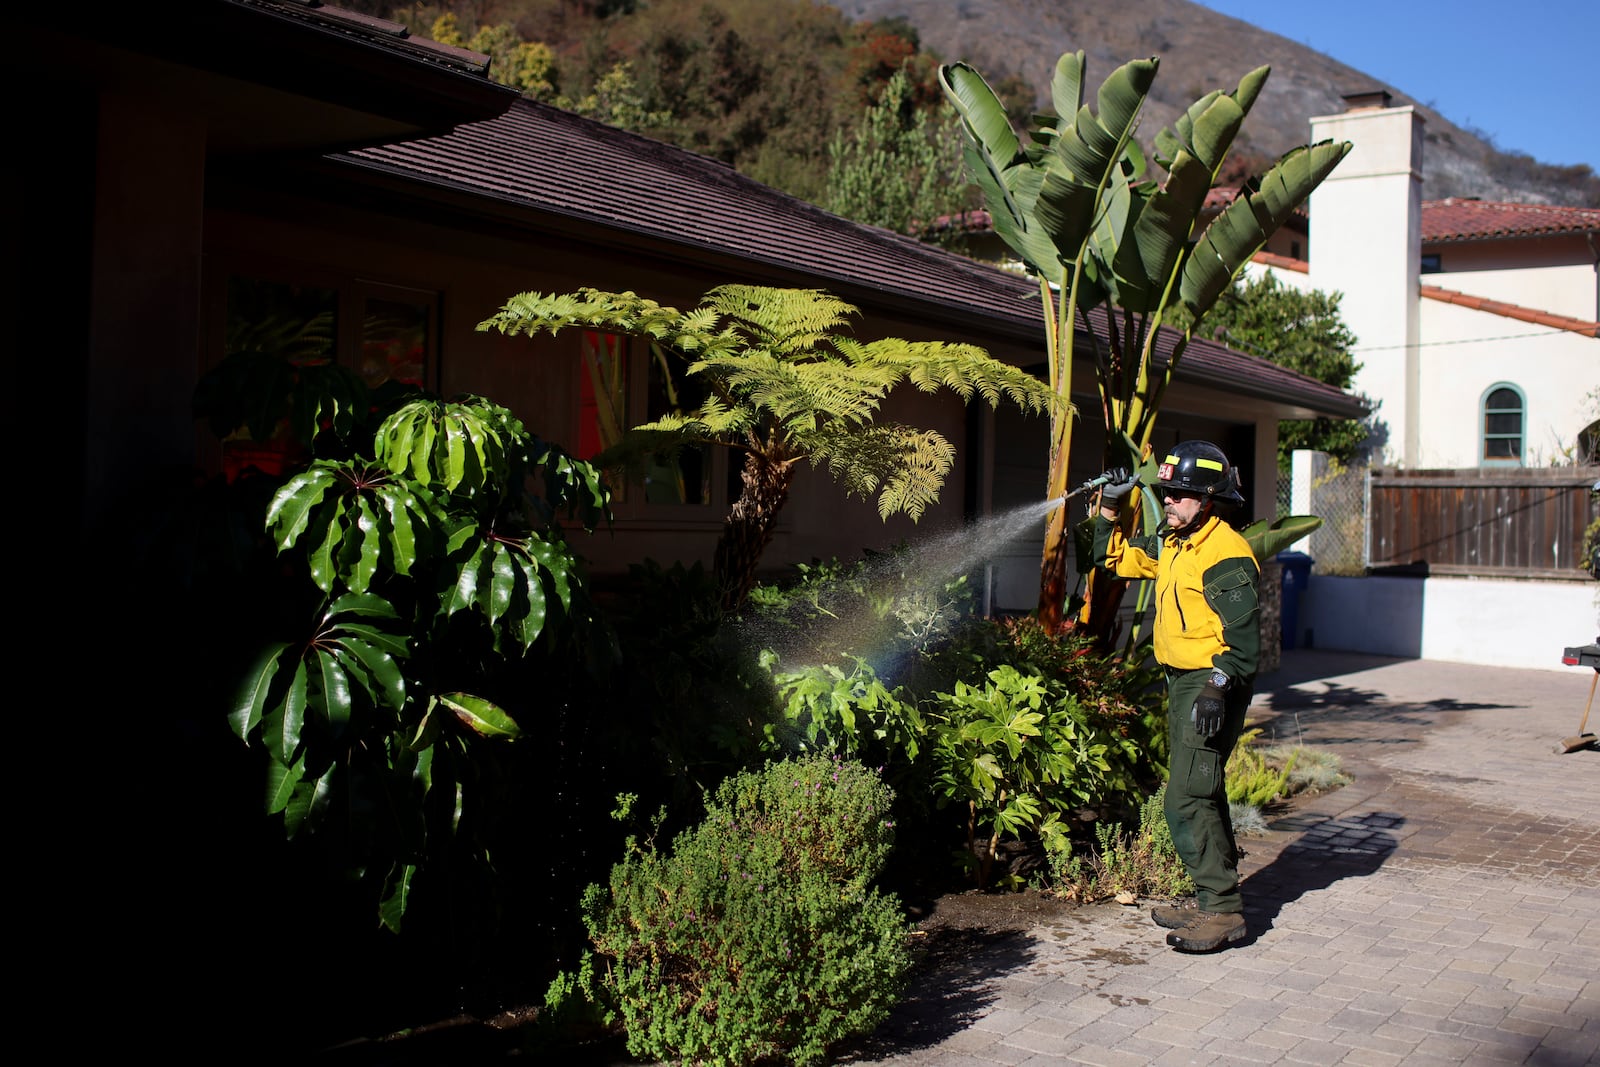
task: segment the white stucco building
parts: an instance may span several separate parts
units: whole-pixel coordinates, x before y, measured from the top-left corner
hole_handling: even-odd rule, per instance
[[[1311,140],[1349,140],[1354,149],[1310,197],[1308,239],[1302,251],[1293,228],[1285,228],[1251,270],[1269,271],[1286,284],[1342,294],[1341,315],[1358,340],[1354,353],[1362,367],[1352,387],[1380,404],[1375,418],[1383,434],[1382,464],[1410,468],[1465,468],[1496,465],[1544,466],[1584,459],[1581,441],[1593,446],[1600,396],[1600,209],[1451,199],[1423,202],[1423,118],[1414,107],[1388,107],[1384,92],[1349,97],[1350,111],[1311,119]]]

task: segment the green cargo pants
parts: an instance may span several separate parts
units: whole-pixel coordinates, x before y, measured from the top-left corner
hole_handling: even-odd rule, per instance
[[[1225,723],[1219,732],[1206,740],[1197,736],[1190,716],[1193,705],[1210,674],[1210,670],[1168,671],[1169,780],[1166,787],[1164,810],[1174,845],[1196,887],[1199,907],[1209,912],[1238,913],[1243,910],[1237,870],[1238,854],[1225,788],[1225,765],[1243,729],[1245,714],[1253,694],[1253,679],[1237,679],[1225,693]]]

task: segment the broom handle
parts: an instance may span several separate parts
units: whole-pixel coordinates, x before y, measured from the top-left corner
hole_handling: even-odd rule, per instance
[[[1590,693],[1580,725],[1579,732],[1580,735],[1584,733],[1596,688],[1596,683],[1600,683],[1600,667],[1595,670],[1595,676],[1592,680]]]

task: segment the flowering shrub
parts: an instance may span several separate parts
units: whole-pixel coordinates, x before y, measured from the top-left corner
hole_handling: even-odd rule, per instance
[[[772,763],[726,780],[710,799],[705,821],[676,837],[668,854],[637,844],[611,872],[609,887],[591,885],[584,897],[585,922],[596,954],[604,962],[603,995],[614,1003],[626,1027],[629,1053],[649,1059],[716,1065],[746,1064],[766,1057],[804,1065],[821,1062],[830,1043],[869,1031],[885,1017],[898,996],[909,968],[908,927],[897,899],[871,886],[892,847],[891,791],[873,772],[854,762],[815,756]]]

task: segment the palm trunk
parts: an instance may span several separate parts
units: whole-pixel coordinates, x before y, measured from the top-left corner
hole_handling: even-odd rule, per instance
[[[761,555],[772,539],[776,520],[787,499],[793,477],[793,460],[776,461],[755,452],[746,453],[741,475],[742,491],[725,521],[714,555],[714,573],[722,594],[722,608],[728,612],[738,611],[754,584]]]

